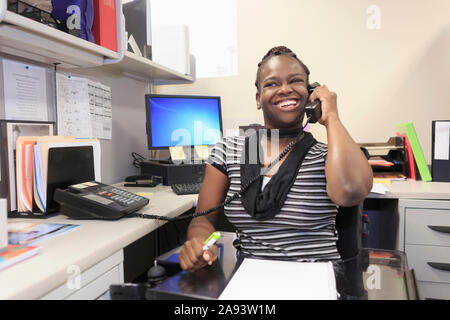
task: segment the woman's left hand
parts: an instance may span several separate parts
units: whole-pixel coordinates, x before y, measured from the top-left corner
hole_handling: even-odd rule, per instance
[[[335,92],[331,92],[326,85],[321,85],[315,88],[312,94],[310,95],[309,100],[312,101],[318,99],[321,101],[322,115],[318,122],[323,125],[327,126],[330,119],[336,117],[334,118],[338,119],[337,100],[337,96]]]

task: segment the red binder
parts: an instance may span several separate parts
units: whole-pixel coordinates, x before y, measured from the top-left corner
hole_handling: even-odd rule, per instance
[[[94,17],[92,29],[93,34],[95,39],[95,43],[101,46],[106,48],[117,52],[117,32],[116,9],[116,0],[93,0],[94,6]]]
[[[416,174],[415,163],[413,154],[409,141],[408,137],[397,132],[396,131],[397,136],[401,136],[404,137],[405,148],[406,148],[407,153],[409,178],[416,180]]]

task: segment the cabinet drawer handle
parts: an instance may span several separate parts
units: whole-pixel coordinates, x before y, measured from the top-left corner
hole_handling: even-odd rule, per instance
[[[427,262],[428,265],[436,269],[446,271],[450,271],[450,263],[443,263],[431,262]]]
[[[450,226],[436,226],[428,225],[428,229],[429,228],[435,231],[446,233],[450,233]]]

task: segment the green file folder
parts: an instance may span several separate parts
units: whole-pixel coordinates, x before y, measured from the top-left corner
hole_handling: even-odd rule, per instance
[[[426,162],[425,157],[415,130],[414,126],[412,122],[400,124],[397,125],[397,131],[401,134],[406,134],[409,140],[418,169],[422,181],[432,181],[431,173]]]

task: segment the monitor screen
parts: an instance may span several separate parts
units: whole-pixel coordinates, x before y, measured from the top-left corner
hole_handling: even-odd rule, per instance
[[[149,149],[167,148],[177,146],[213,145],[221,139],[222,135],[221,102],[219,96],[207,96],[165,95],[147,94],[146,99],[147,130],[148,144]]]

